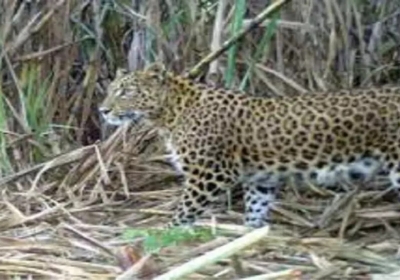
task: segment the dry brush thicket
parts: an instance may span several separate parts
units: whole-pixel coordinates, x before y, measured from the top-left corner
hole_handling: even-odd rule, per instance
[[[349,186],[347,192],[321,190],[313,187],[298,193],[292,185],[286,188],[274,213],[274,227],[254,246],[242,244],[257,240],[256,233],[239,240],[242,246],[230,243],[243,234],[243,228],[232,224],[241,224],[242,202],[234,203],[231,210],[217,213],[218,227],[225,231],[204,244],[198,241],[183,242],[148,256],[140,247],[143,240],[127,241],[120,236],[129,228],[144,228],[162,226],[168,219],[179,192],[176,176],[163,161],[162,148],[156,137],[157,129],[144,126],[122,128],[112,134],[102,129],[96,110],[117,67],[137,69],[152,61],[162,61],[170,69],[180,73],[186,71],[232,36],[234,22],[245,25],[272,1],[249,0],[245,1],[134,1],[78,0],[32,1],[5,0],[0,2],[0,175],[1,195],[0,212],[0,279],[30,275],[37,279],[115,279],[150,279],[214,249],[208,260],[195,263],[200,269],[183,279],[355,279],[378,279],[400,270],[398,261],[400,205],[383,186],[385,182],[377,182],[368,188]],[[348,88],[399,84],[400,1],[394,0],[354,0],[310,1],[292,0],[280,12],[242,38],[235,47],[216,59],[198,79],[244,89],[251,94],[273,96]],[[215,227],[206,215],[203,225]],[[103,142],[99,141],[101,134],[109,135]],[[242,12],[234,6],[248,7]],[[230,256],[237,249],[241,253]]]

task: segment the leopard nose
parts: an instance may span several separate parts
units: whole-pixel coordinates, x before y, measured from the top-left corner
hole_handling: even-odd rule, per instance
[[[105,115],[111,112],[111,109],[105,107],[101,107],[98,109],[100,113]]]

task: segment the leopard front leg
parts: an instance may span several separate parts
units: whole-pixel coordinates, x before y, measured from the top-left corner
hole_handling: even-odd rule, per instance
[[[223,128],[217,126],[218,116],[215,116],[216,111],[211,108],[202,108],[200,113],[204,114],[203,110],[210,110],[208,113],[203,115],[201,121],[198,120],[197,113],[193,112],[185,117],[174,130],[169,146],[176,160],[175,166],[180,170],[184,178],[183,183],[183,191],[171,222],[169,225],[192,225],[196,220],[200,216],[204,213],[226,188],[233,187],[239,180],[241,163],[238,161],[237,156],[227,144],[226,138],[231,137],[227,134],[225,138],[219,135]]]
[[[184,155],[180,161],[182,164],[181,168],[184,176],[183,187],[183,192],[172,220],[169,226],[191,226],[199,216],[203,214],[211,204],[217,200],[219,196],[226,187],[232,187],[237,180],[237,177],[232,170],[228,171],[227,169],[223,168],[225,159],[221,160],[208,156],[204,157],[202,156]]]
[[[176,226],[185,225],[190,226],[210,207],[212,203],[216,201],[225,188],[234,184],[232,178],[221,173],[213,173],[214,169],[208,169],[198,172],[196,167],[188,167],[190,171],[187,173],[183,188],[183,192],[172,220],[171,225]]]
[[[220,188],[216,187],[212,195],[205,193],[200,187],[199,189],[199,184],[193,183],[189,183],[190,179],[185,181],[183,191],[171,222],[171,226],[191,226],[196,220],[200,216],[204,213],[207,208],[215,199],[220,193]]]

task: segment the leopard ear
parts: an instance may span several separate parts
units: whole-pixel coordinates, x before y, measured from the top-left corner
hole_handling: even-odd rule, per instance
[[[130,72],[127,69],[123,68],[118,68],[116,71],[115,79],[116,77],[117,79],[122,77],[128,74]]]
[[[160,62],[155,62],[146,67],[146,69],[145,71],[149,73],[152,73],[154,77],[155,77],[161,81],[163,81],[166,75],[167,71],[164,65]]]
[[[152,71],[150,72],[161,73],[159,74],[166,72],[166,68],[165,68],[164,64],[158,61],[156,62],[155,62],[151,64],[146,67],[146,71]]]

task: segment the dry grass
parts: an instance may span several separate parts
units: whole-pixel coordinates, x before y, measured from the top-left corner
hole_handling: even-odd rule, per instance
[[[127,240],[122,237],[128,229],[158,228],[168,220],[179,193],[178,179],[163,161],[162,148],[157,141],[157,130],[145,126],[119,129],[101,143],[97,142],[101,132],[95,108],[117,66],[127,66],[131,69],[141,68],[145,61],[160,59],[177,72],[191,69],[208,51],[211,44],[214,50],[231,36],[229,24],[234,18],[231,2],[212,6],[212,11],[223,10],[216,20],[190,1],[164,1],[170,15],[161,13],[159,1],[149,1],[134,13],[131,1],[30,1],[5,0],[0,3],[0,66],[1,75],[0,116],[1,208],[0,223],[0,279],[13,279],[29,276],[35,279],[172,279],[161,275],[174,267],[173,274],[188,273],[187,260],[195,259],[188,269],[199,268],[183,279],[381,279],[400,270],[398,259],[400,206],[382,182],[378,181],[368,186],[346,186],[347,192],[322,190],[311,186],[300,191],[293,184],[286,187],[274,212],[272,228],[249,233],[242,227],[242,205],[235,192],[232,210],[224,211],[226,201],[222,201],[215,216],[206,216],[198,223],[211,230],[207,240],[188,240],[149,254],[142,238]],[[249,93],[269,96],[350,87],[391,84],[398,82],[400,2],[396,1],[302,1],[294,0],[282,10],[279,21],[273,18],[265,23],[266,27],[253,30],[239,43],[236,56],[223,55],[214,62],[207,77],[222,85],[222,73],[233,73],[233,86],[246,89]],[[248,0],[244,24],[264,8],[263,1]],[[226,70],[226,65],[236,65],[235,69]]]
[[[136,238],[134,242],[122,239],[123,233],[128,229],[161,228],[168,219],[179,192],[174,174],[162,161],[160,157],[150,157],[160,146],[149,141],[157,134],[155,130],[144,127],[128,129],[123,127],[100,145],[91,145],[59,156],[47,163],[23,175],[14,174],[2,179],[1,184],[8,187],[3,192],[2,214],[0,225],[2,231],[1,256],[4,273],[14,274],[18,272],[51,277],[74,276],[78,279],[93,278],[113,278],[141,258],[145,258],[143,268],[136,270],[143,278],[146,274],[157,275],[216,248],[216,253],[206,255],[206,260],[200,260],[200,264],[207,264],[188,279],[206,279],[218,275],[219,279],[243,278],[252,274],[266,274],[265,279],[281,279],[271,277],[276,273],[286,275],[291,279],[365,279],[367,273],[389,273],[400,269],[396,256],[398,250],[399,228],[395,221],[399,219],[400,206],[393,200],[384,198],[385,187],[379,186],[361,191],[354,187],[346,192],[336,192],[309,188],[297,193],[288,186],[282,195],[283,199],[274,212],[274,225],[267,235],[260,235],[256,246],[250,245],[258,240],[251,236],[239,242],[240,253],[235,257],[236,247],[220,252],[222,246],[240,237],[247,230],[240,226],[242,219],[242,203],[235,203],[233,209],[224,213],[221,208],[214,217],[218,223],[205,216],[198,224],[211,229],[216,235],[206,242],[194,241],[180,243],[163,249],[149,257],[142,249],[143,238]],[[62,178],[53,175],[63,174]]]

